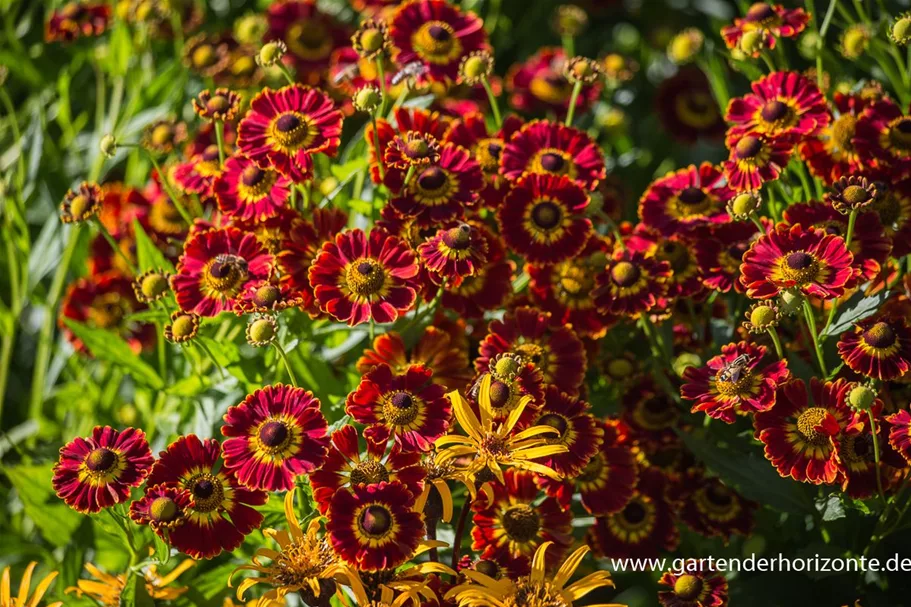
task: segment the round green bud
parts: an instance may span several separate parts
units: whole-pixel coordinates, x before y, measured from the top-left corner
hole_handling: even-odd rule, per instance
[[[876,399],[876,392],[872,389],[863,385],[858,385],[849,392],[848,399],[849,404],[855,409],[865,411],[871,408]]]
[[[760,328],[766,328],[772,326],[778,316],[775,311],[771,306],[760,305],[753,309],[750,314],[750,321],[753,326]]]

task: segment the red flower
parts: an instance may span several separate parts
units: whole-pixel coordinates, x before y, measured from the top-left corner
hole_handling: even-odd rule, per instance
[[[707,288],[726,293],[733,287],[737,292],[743,292],[744,288],[740,280],[740,272],[744,254],[750,247],[753,240],[758,237],[758,228],[750,221],[734,222],[713,227],[705,236],[697,238],[695,245],[696,260],[702,272],[701,277],[703,283]]]
[[[586,539],[595,554],[602,557],[628,558],[652,558],[666,551],[674,551],[681,540],[675,523],[673,510],[666,494],[667,482],[662,474],[652,469],[647,469],[642,471],[639,483],[629,502],[619,511],[608,515],[596,517],[594,526],[589,531]]]
[[[386,152],[397,138],[412,132],[425,136],[427,140],[437,142],[442,141],[451,119],[442,116],[438,113],[416,108],[398,108],[393,111],[395,128],[389,121],[382,118],[377,119],[375,132],[372,124],[367,125],[364,136],[368,146],[368,154],[372,178],[375,183],[381,183],[379,168],[379,158],[385,159]],[[407,171],[407,164],[404,169],[384,165],[385,173],[383,183],[393,192],[398,192],[402,189]]]
[[[331,17],[319,11],[316,0],[286,0],[270,4],[266,15],[270,29],[266,36],[266,40],[283,40],[289,51],[286,59],[296,68],[298,79],[314,86],[324,79],[332,52],[336,49],[350,45],[350,31]]]
[[[223,171],[220,163],[218,147],[210,144],[202,153],[191,157],[189,161],[174,165],[170,172],[171,181],[175,183],[179,191],[188,195],[198,195],[206,201],[213,196],[213,184]]]
[[[475,369],[480,373],[486,372],[497,355],[508,353],[516,354],[540,371],[545,382],[554,385],[563,391],[573,395],[578,394],[587,368],[586,354],[583,345],[570,326],[551,327],[550,314],[531,307],[522,306],[505,315],[503,319],[491,321],[488,327],[488,334],[480,344],[478,356],[475,360]]]
[[[883,227],[875,213],[864,212],[857,214],[851,244],[848,249],[854,257],[853,265],[859,273],[855,280],[862,282],[870,281],[877,277],[885,266],[893,245],[883,232]],[[847,234],[848,218],[836,210],[829,204],[816,201],[806,203],[794,204],[785,209],[783,216],[786,224],[801,224],[805,229],[816,228],[824,230],[830,234],[844,238]]]
[[[519,576],[528,574],[535,551],[545,542],[553,542],[545,554],[547,566],[552,567],[561,562],[566,551],[572,543],[572,513],[560,506],[556,499],[548,497],[538,503],[539,490],[535,483],[534,474],[513,468],[504,471],[505,484],[491,483],[492,499],[480,499],[472,503],[474,526],[472,530],[472,549],[481,551],[480,558],[491,560],[507,570],[510,576]]]
[[[509,188],[510,182],[503,178],[499,171],[501,155],[509,139],[522,125],[522,120],[515,116],[508,116],[504,119],[502,127],[498,132],[492,133],[488,131],[486,118],[483,114],[474,112],[457,118],[445,132],[444,143],[453,143],[469,150],[472,156],[483,172],[485,185],[478,194],[484,206],[495,209],[500,205]]]
[[[663,238],[645,229],[639,224],[627,243],[631,250],[641,252],[648,256],[653,256],[658,262],[665,262],[669,265],[671,272],[667,282],[668,289],[665,295],[659,299],[659,308],[667,308],[671,299],[680,298],[704,299],[705,291],[701,280],[702,272],[695,253],[695,241],[684,235]]]
[[[643,312],[647,312],[657,305],[659,298],[664,296],[667,292],[671,269],[668,263],[629,249],[616,249],[605,267],[596,277],[597,288],[592,293],[598,310],[605,313],[628,316],[636,318]]]
[[[296,217],[290,223],[285,233],[285,238],[280,244],[276,258],[281,274],[282,284],[287,286],[291,292],[298,294],[304,299],[304,307],[315,313],[319,311],[312,308],[314,293],[309,277],[309,268],[325,243],[335,241],[336,236],[346,228],[349,216],[342,210],[317,208],[312,210],[312,223]]]
[[[877,194],[870,208],[879,219],[883,227],[885,235],[892,240],[892,256],[897,259],[911,253],[911,180],[904,179],[894,185],[882,180],[876,180]]]
[[[442,301],[443,306],[456,311],[461,318],[482,318],[485,311],[493,310],[501,306],[508,295],[513,294],[512,281],[514,266],[506,257],[502,241],[491,230],[480,223],[473,223],[487,243],[488,253],[488,262],[477,269],[474,275],[464,278],[461,284],[444,290]]]
[[[424,366],[411,365],[400,375],[394,375],[389,365],[380,364],[363,376],[357,388],[349,394],[346,403],[346,410],[357,422],[372,426],[365,431],[365,436],[372,436],[382,428],[388,431],[405,451],[429,451],[434,441],[446,432],[451,416],[451,406],[441,385],[430,383],[432,371]]]
[[[600,451],[604,433],[601,422],[597,421],[591,411],[590,405],[585,401],[561,391],[551,384],[546,389],[543,408],[534,412],[535,416],[529,425],[533,426],[548,425],[559,431],[557,435],[545,437],[547,444],[561,444],[567,446],[567,451],[543,458],[538,461],[567,479],[577,477]]]
[[[674,590],[658,592],[658,599],[662,607],[726,607],[728,603],[728,583],[723,574],[710,570],[702,570],[697,561],[691,560],[692,566],[687,565],[684,573],[680,574],[669,571],[664,573],[658,583]]]
[[[138,524],[147,525],[160,537],[167,541],[171,530],[175,529],[185,523],[193,504],[193,498],[191,493],[175,484],[160,484],[146,487],[145,494],[141,499],[131,502],[129,514],[131,519]]]
[[[736,191],[759,190],[764,182],[777,180],[781,172],[788,163],[793,146],[791,140],[784,138],[773,139],[761,134],[755,132],[728,139],[727,144],[730,150],[730,159],[722,163],[728,185]]]
[[[72,42],[81,37],[97,37],[105,32],[111,17],[111,7],[105,3],[97,3],[71,1],[52,13],[45,29],[45,42],[52,42],[58,41],[67,42]]]
[[[298,84],[292,84],[277,90],[266,88],[254,97],[250,104],[250,108],[238,126],[238,149],[263,169],[273,168],[297,183],[303,182],[311,177],[313,165],[312,155],[321,152],[333,157],[338,150],[342,124],[342,115],[330,98],[322,91]]]
[[[292,290],[288,283],[277,284],[272,280],[255,280],[247,283],[244,289],[238,296],[235,302],[233,310],[237,315],[250,314],[273,314],[292,307],[300,307],[305,305],[305,298]]]
[[[698,533],[706,537],[720,537],[726,545],[734,533],[749,537],[754,524],[754,514],[759,507],[758,503],[747,500],[728,487],[717,477],[705,477],[701,470],[694,469],[683,479],[682,490],[675,500],[682,505],[679,512],[681,518],[685,524]]]
[[[478,193],[484,186],[483,174],[478,164],[466,149],[451,143],[446,143],[441,147],[438,161],[416,167],[414,174],[402,191],[391,199],[389,204],[394,211],[401,216],[414,217],[423,225],[436,225],[442,222],[463,216],[466,208],[474,206],[477,201]],[[396,165],[390,161],[394,145],[387,149],[386,157],[388,165],[393,169]]]
[[[866,107],[857,122],[855,137],[853,141],[859,155],[866,161],[873,160],[873,165],[888,170],[895,176],[907,177],[911,169],[911,116],[904,114],[899,106],[892,99],[885,98]]]
[[[663,127],[673,138],[686,144],[695,144],[700,138],[711,139],[719,139],[724,135],[725,125],[721,111],[715,99],[709,82],[702,70],[694,67],[684,67],[675,75],[666,79],[659,85],[656,96],[656,110]]]
[[[423,365],[433,370],[431,381],[444,387],[447,391],[462,390],[474,375],[469,366],[467,339],[464,344],[455,336],[435,326],[428,326],[412,349],[407,348],[401,336],[393,331],[376,336],[371,349],[366,350],[356,364],[357,372],[363,375],[379,364],[388,364],[396,375],[401,374],[411,365]]]
[[[80,513],[93,513],[125,501],[129,498],[131,488],[141,484],[153,463],[153,458],[143,431],[131,427],[119,432],[108,426],[96,426],[88,438],[78,437],[60,448],[60,458],[54,467],[53,485],[56,495],[72,508]]]
[[[889,445],[906,461],[911,463],[911,413],[907,410],[902,410],[897,413],[885,418],[890,425],[889,438]]]
[[[853,329],[842,334],[837,346],[839,354],[850,369],[865,376],[881,380],[889,380],[901,378],[911,369],[911,330],[905,320],[897,316],[891,317],[881,314],[859,321]]]
[[[84,344],[64,323],[64,318],[95,328],[107,330],[125,340],[136,353],[140,352],[144,346],[154,343],[154,326],[146,324],[138,323],[129,319],[130,314],[147,309],[147,306],[138,301],[130,279],[114,269],[98,275],[78,279],[68,287],[61,306],[59,323],[66,338],[78,352],[90,353]]]
[[[363,484],[353,485],[350,490],[337,490],[330,503],[329,518],[326,528],[329,540],[338,556],[361,571],[375,571],[395,568],[412,558],[425,531],[422,515],[412,510],[415,498],[402,483],[395,482],[382,482],[375,484]]]
[[[399,444],[394,444],[391,449],[387,447],[387,433],[365,433],[366,455],[361,454],[357,430],[352,425],[345,425],[332,434],[330,447],[323,466],[309,475],[314,498],[320,513],[325,514],[335,493],[357,485],[385,482],[398,482],[405,486],[413,496],[420,495],[426,471],[421,464],[421,452],[404,452]]]
[[[172,483],[190,492],[193,498],[185,523],[170,532],[169,540],[174,547],[194,558],[211,558],[225,551],[231,552],[242,544],[245,536],[261,525],[264,517],[251,506],[264,505],[267,500],[267,493],[243,488],[232,471],[219,464],[221,448],[216,439],[201,440],[193,434],[179,438],[160,454],[149,475],[147,482],[149,486],[166,483]]]
[[[752,83],[752,93],[732,99],[729,103],[725,119],[732,124],[728,132],[728,137],[737,137],[753,133],[760,133],[771,138],[782,137],[801,138],[815,136],[828,126],[830,118],[824,95],[820,92],[815,82],[798,72],[775,72]]]
[[[418,61],[424,68],[419,81],[451,83],[458,79],[461,59],[475,51],[489,48],[482,20],[471,12],[464,13],[458,8],[443,0],[416,0],[403,4],[392,17],[389,30],[390,37],[396,50],[395,59],[398,64],[404,66]]]
[[[542,47],[522,63],[512,66],[507,74],[506,85],[512,107],[524,113],[540,115],[551,112],[561,119],[565,116],[568,110],[572,94],[573,86],[564,76],[563,69],[567,59],[561,47]],[[576,101],[576,115],[585,113],[600,96],[601,87],[597,84],[583,86]]]
[[[797,379],[779,387],[776,405],[771,410],[757,413],[755,417],[756,438],[764,444],[765,456],[775,467],[782,477],[817,484],[834,484],[842,473],[833,438],[838,436],[848,423],[852,415],[846,404],[846,397],[852,385],[843,379],[825,383],[813,378],[810,385],[813,401],[809,400],[804,380]]]
[[[728,47],[732,49],[737,48],[743,35],[748,32],[761,31],[768,35],[768,48],[775,48],[777,38],[788,38],[795,37],[805,29],[810,17],[802,8],[788,9],[778,4],[774,5],[764,2],[757,2],[750,7],[745,16],[734,20],[734,25],[722,27],[722,35]]]
[[[813,228],[805,229],[800,225],[789,226],[779,225],[776,229],[760,236],[743,256],[740,281],[746,287],[748,297],[756,299],[766,299],[777,296],[785,289],[796,289],[809,295],[826,299],[839,297],[844,293],[846,284],[854,277],[853,256],[846,248],[843,239]]]
[[[859,174],[864,170],[864,163],[855,146],[854,140],[858,118],[871,100],[859,94],[847,95],[836,91],[834,95],[834,104],[838,114],[830,120],[830,124],[814,138],[804,139],[799,146],[799,152],[813,175],[820,177],[826,185],[831,185],[841,177]]]
[[[360,228],[337,234],[334,242],[326,242],[310,267],[308,276],[319,308],[337,320],[353,326],[372,319],[380,323],[392,322],[412,307],[416,298],[418,268],[414,255],[403,241],[376,228],[366,235]]]
[[[841,490],[854,499],[865,499],[871,497],[878,491],[877,478],[877,468],[886,489],[890,481],[889,465],[884,461],[877,465],[873,438],[866,414],[858,414],[836,441],[838,459],[843,473]],[[903,467],[904,462],[900,456],[889,449],[885,425],[880,421],[877,438],[883,460],[888,460],[893,465]],[[878,417],[883,405],[877,398],[872,407],[873,417]]]
[[[592,232],[592,222],[584,214],[590,200],[585,191],[565,175],[529,174],[520,180],[509,192],[498,210],[497,217],[501,232],[508,247],[524,257],[531,263],[556,263],[573,257],[581,251]]]
[[[322,465],[329,443],[327,422],[320,410],[320,402],[310,391],[279,384],[252,392],[239,405],[230,407],[224,417],[225,425],[220,429],[226,438],[223,448],[225,466],[235,474],[239,482],[248,488],[272,491],[294,489],[296,477],[313,471]]]
[[[257,240],[255,235],[233,228],[222,228],[198,232],[186,242],[177,267],[177,272],[170,280],[181,310],[194,312],[202,316],[216,316],[223,311],[231,310],[238,296],[249,281],[260,279],[267,279],[272,271],[272,258]]]
[[[541,120],[536,120],[528,123],[512,135],[501,157],[501,171],[505,178],[515,182],[528,173],[535,173],[545,175],[566,175],[588,190],[594,190],[600,180],[605,178],[606,170],[602,152],[595,142],[585,133],[574,128],[557,123]]]
[[[591,294],[595,286],[595,276],[606,264],[609,245],[607,239],[594,233],[588,240],[580,254],[554,265],[527,265],[526,270],[530,278],[530,288],[533,302],[543,310],[551,314],[551,322],[556,326],[572,325],[573,330],[580,337],[598,338],[603,336],[612,322],[611,317],[598,311]]]
[[[480,234],[479,230],[466,223],[462,223],[455,227],[439,230],[436,235],[419,245],[418,252],[425,267],[431,273],[430,277],[436,283],[446,282],[455,286],[459,285],[464,277],[473,275],[486,260],[487,243]]]
[[[656,230],[666,236],[688,231],[701,226],[709,226],[727,223],[730,219],[725,209],[727,202],[734,196],[734,192],[727,186],[722,172],[718,167],[706,162],[697,167],[693,165],[668,174],[652,182],[640,200],[639,212],[643,225]]]
[[[224,215],[244,221],[262,221],[278,215],[279,209],[284,208],[290,195],[290,180],[277,171],[269,168],[260,168],[255,162],[239,154],[226,160],[224,173],[215,180],[213,188],[220,210]]]
[[[692,412],[702,411],[711,417],[732,424],[738,416],[771,409],[775,405],[777,387],[787,381],[790,375],[786,361],[780,360],[761,365],[767,352],[767,347],[744,342],[723,346],[720,355],[709,360],[705,367],[687,367],[683,375],[684,383],[680,390],[683,398],[694,402]]]

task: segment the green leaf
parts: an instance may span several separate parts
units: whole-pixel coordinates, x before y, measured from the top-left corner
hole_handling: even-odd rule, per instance
[[[362,156],[340,165],[333,165],[329,168],[332,174],[340,183],[352,176],[358,171],[367,167],[367,158]]]
[[[52,484],[53,473],[50,463],[43,465],[24,465],[4,467],[3,471],[9,479],[23,504],[25,513],[35,524],[47,541],[57,546],[66,546],[75,532],[82,522],[83,517],[68,507],[54,495]]]
[[[822,521],[827,522],[837,520],[846,517],[844,504],[839,495],[833,493],[827,496],[821,497],[815,500],[816,507],[822,516]]]
[[[166,311],[155,309],[150,309],[133,313],[126,316],[125,320],[142,323],[151,323],[169,320],[169,316]]]
[[[164,382],[158,375],[155,370],[141,359],[122,338],[112,332],[102,329],[89,327],[69,319],[64,319],[65,324],[80,340],[84,342],[89,351],[98,359],[115,364],[128,373],[136,381],[154,389],[160,389],[164,388]]]
[[[156,533],[154,535],[155,557],[160,564],[167,564],[170,558],[171,551],[169,544],[165,541]]]
[[[829,336],[838,335],[849,329],[856,323],[874,314],[885,300],[888,296],[888,292],[884,291],[868,297],[864,297],[863,292],[863,288],[850,298],[836,319],[829,328],[826,333],[821,339],[825,339]]]
[[[137,260],[140,272],[160,269],[170,272],[175,272],[175,267],[155,245],[145,232],[138,220],[134,220],[133,225],[137,251]]]
[[[813,501],[805,486],[779,476],[770,463],[763,458],[758,457],[752,450],[751,445],[745,445],[746,450],[737,450],[731,446],[721,447],[715,444],[711,436],[680,432],[681,437],[688,448],[727,484],[735,488],[745,497],[779,511],[803,514],[814,513],[816,509]]]

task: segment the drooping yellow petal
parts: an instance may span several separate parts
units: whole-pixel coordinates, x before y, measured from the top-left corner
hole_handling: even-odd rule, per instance
[[[37,562],[33,561],[29,563],[24,572],[20,583],[19,592],[17,599],[17,606],[24,606],[27,600],[33,571],[37,565]]]
[[[543,425],[536,425],[517,433],[511,437],[511,441],[516,442],[522,441],[544,435],[550,435],[554,437],[559,433],[556,428],[551,426],[541,424]]]
[[[458,391],[451,391],[448,395],[453,406],[453,410],[457,420],[464,431],[470,436],[479,439],[484,433],[481,423],[474,414],[467,402]]]
[[[447,523],[452,520],[454,506],[452,496],[447,483],[442,479],[435,479],[431,482],[440,495],[443,509],[442,520]]]
[[[563,476],[552,469],[540,463],[522,460],[516,460],[513,464],[522,469],[538,473],[557,481],[562,480]]]
[[[610,578],[610,574],[605,571],[600,571],[588,575],[572,584],[565,589],[564,593],[571,597],[573,601],[577,600],[598,588],[605,587],[614,587],[614,583]]]
[[[196,561],[190,559],[186,559],[182,562],[164,577],[160,578],[158,585],[161,586],[166,586],[175,581],[178,577],[196,564]]]
[[[248,589],[260,582],[259,578],[255,577],[251,577],[243,580],[241,584],[238,587],[236,594],[237,600],[243,600],[243,596]]]
[[[290,534],[294,541],[298,541],[303,539],[303,533],[298,521],[296,514],[294,512],[294,496],[297,491],[293,489],[288,491],[284,500],[284,509],[289,529]]]
[[[539,546],[535,552],[532,560],[530,576],[532,583],[544,584],[546,565],[545,558],[546,550],[554,543],[550,541],[546,541]]]
[[[589,546],[582,546],[571,554],[560,567],[553,580],[552,585],[561,590],[570,579],[589,550]]]
[[[429,561],[418,564],[408,570],[408,574],[417,573],[424,575],[428,573],[435,573],[455,576],[458,574],[449,567],[443,564]],[[444,543],[444,547],[449,545]]]
[[[10,568],[9,566],[3,569],[2,580],[0,580],[0,605],[6,606],[11,604],[10,574]]]
[[[492,382],[492,377],[490,373],[486,373],[482,379],[478,396],[478,401],[480,416],[480,423],[485,432],[492,427],[493,409],[490,397],[490,390]]]
[[[44,578],[38,585],[35,590],[27,607],[37,607],[37,606],[58,574],[58,572],[52,572]]]
[[[504,434],[512,431],[528,404],[532,402],[532,398],[527,395],[519,399],[519,401],[514,409],[510,413],[503,427]]]
[[[548,456],[555,455],[567,452],[567,447],[564,445],[555,444],[553,445],[543,445],[517,450],[513,452],[515,459],[537,459]]]

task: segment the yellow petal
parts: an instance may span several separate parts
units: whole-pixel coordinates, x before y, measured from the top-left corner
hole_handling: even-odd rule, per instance
[[[191,559],[186,559],[164,577],[160,578],[158,585],[161,586],[166,586],[174,581],[183,573],[192,567],[197,563]]]
[[[565,589],[564,593],[570,595],[574,601],[601,587],[613,587],[614,583],[610,578],[608,572],[600,571],[588,575],[572,584]]]
[[[248,589],[253,586],[257,584],[260,580],[255,577],[251,577],[243,580],[243,581],[238,587],[236,594],[237,600],[243,600],[243,596]]]
[[[486,433],[487,429],[491,428],[493,413],[493,408],[490,399],[490,388],[492,381],[491,373],[487,373],[482,379],[479,391],[478,400],[480,414],[481,416],[480,423],[484,430],[482,433]]]
[[[470,435],[477,438],[485,434],[480,423],[468,404],[458,391],[451,391],[448,395],[453,406],[453,410],[457,420],[465,432]]]
[[[588,546],[582,546],[571,554],[561,566],[556,574],[552,583],[556,588],[561,589],[570,579],[589,550]]]
[[[58,574],[58,572],[52,572],[47,576],[38,584],[30,601],[27,607],[37,607],[42,598]]]
[[[0,580],[0,605],[11,605],[10,578],[10,568],[9,566],[3,569],[2,580]]]
[[[24,606],[27,600],[30,586],[32,574],[38,563],[34,561],[29,563],[24,572],[20,583],[19,592],[17,599],[17,605]]]
[[[532,397],[526,395],[521,398],[515,408],[510,413],[503,428],[504,433],[508,434],[514,428],[525,409],[532,400]]]
[[[534,554],[531,566],[531,579],[533,583],[543,583],[545,578],[545,568],[546,570],[545,556],[547,549],[554,543],[550,541],[542,543],[537,549]]]
[[[451,521],[453,514],[453,499],[447,483],[441,479],[434,479],[432,483],[439,493],[441,498],[443,509],[443,513],[442,518],[443,522],[447,522]]]
[[[510,442],[517,442],[540,436],[541,434],[555,436],[559,433],[557,429],[551,426],[542,424],[534,426],[513,435]]]
[[[284,500],[284,509],[290,533],[292,537],[295,541],[303,539],[303,533],[296,516],[294,513],[294,496],[297,490],[293,489],[288,491]]]

